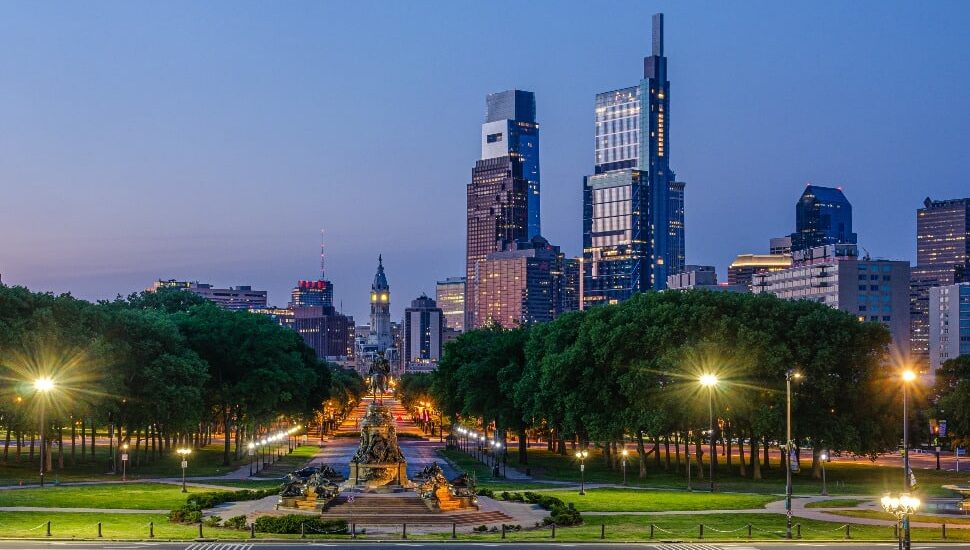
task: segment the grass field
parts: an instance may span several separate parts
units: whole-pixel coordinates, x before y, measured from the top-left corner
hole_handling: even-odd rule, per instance
[[[841,516],[874,519],[879,519],[891,521],[895,519],[890,514],[876,510],[832,510],[827,513]],[[956,524],[966,524],[970,525],[970,517],[955,515],[945,517],[919,514],[911,515],[911,521],[918,522]]]
[[[131,509],[154,510],[175,508],[184,504],[188,494],[181,494],[181,486],[175,485],[152,483],[126,483],[122,484],[83,485],[22,489],[0,490],[0,506],[68,507]],[[213,490],[189,486],[189,494],[209,492]]]
[[[580,496],[575,490],[543,490],[538,493],[557,497],[567,503],[573,503],[580,512],[593,511],[638,512],[726,510],[762,508],[768,503],[779,499],[777,497],[757,494],[699,493],[630,489],[601,489],[588,489],[585,496]]]
[[[208,480],[201,482],[210,485],[224,487],[228,489],[270,489],[280,487],[281,482],[275,479],[229,480],[217,479],[219,480]]]
[[[833,499],[829,500],[806,503],[805,508],[845,508],[858,506],[866,501],[855,499]]]

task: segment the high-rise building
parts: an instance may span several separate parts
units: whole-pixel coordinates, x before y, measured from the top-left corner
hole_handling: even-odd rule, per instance
[[[894,347],[902,353],[908,349],[910,336],[908,283],[910,274],[909,261],[859,259],[857,244],[832,244],[793,252],[793,264],[790,268],[754,274],[753,293],[769,293],[786,300],[812,300],[851,313],[861,321],[879,322],[886,326],[892,335]]]
[[[301,307],[331,307],[333,304],[333,288],[329,281],[323,280],[299,280],[291,292],[291,300],[289,305],[294,308]]]
[[[425,372],[435,369],[440,359],[442,352],[444,321],[444,314],[433,299],[423,295],[411,302],[411,306],[405,310],[404,328],[403,332],[405,372]]]
[[[560,289],[563,257],[558,247],[551,245],[541,235],[529,240],[512,243],[503,250],[489,254],[486,259],[476,264],[476,272],[470,285],[475,298],[477,328],[493,323],[509,328],[526,324],[552,321],[558,314]]]
[[[833,244],[854,244],[858,241],[856,234],[852,232],[852,213],[851,206],[841,189],[808,185],[796,204],[796,231],[791,236],[791,250],[795,251]]]
[[[444,315],[446,326],[450,329],[460,332],[464,332],[466,277],[450,277],[442,281],[437,281],[436,286],[436,303],[442,310]]]
[[[539,126],[536,120],[536,105],[534,92],[520,90],[509,90],[490,94],[486,97],[486,121],[482,128],[481,160],[507,157],[518,157],[522,159],[522,177],[527,181],[527,237],[531,238],[541,233],[540,218],[540,174],[539,151]]]
[[[487,96],[488,110],[482,129],[482,159],[477,161],[473,170],[471,183],[467,184],[466,241],[466,280],[470,281],[474,275],[477,263],[484,260],[489,253],[503,250],[506,244],[528,239],[531,221],[530,202],[534,197],[536,224],[538,219],[538,127],[534,121],[535,103],[531,93],[513,90]],[[474,294],[466,287],[464,327],[478,327],[475,317]],[[530,195],[530,189],[535,189],[536,195]]]
[[[663,14],[654,14],[652,54],[644,59],[644,73],[639,85],[597,94],[595,106],[595,174],[584,179],[584,302],[588,306],[625,300],[638,291],[664,288],[669,274],[681,272],[685,262],[684,193],[685,184],[678,181],[669,166],[669,126],[670,84],[667,78],[667,59],[664,55]]]
[[[965,355],[970,355],[970,282],[955,284],[929,288],[929,349],[931,373],[935,373],[945,361]]]
[[[345,361],[353,359],[354,351],[353,318],[337,313],[332,306],[306,306],[292,308],[292,328],[302,336],[306,344],[313,348],[318,358],[333,361]]]
[[[225,309],[239,311],[246,311],[252,309],[267,308],[267,291],[253,290],[251,286],[239,286],[224,288],[215,288],[210,284],[200,283],[196,281],[180,281],[172,279],[164,280],[159,279],[145,291],[154,292],[161,288],[176,288],[191,292],[208,300]]]
[[[924,208],[917,209],[917,265],[912,269],[911,285],[912,357],[919,367],[924,369],[931,364],[929,345],[929,314],[930,310],[929,293],[932,287],[946,286],[962,282],[970,282],[970,198],[934,201],[927,197],[924,202]]]
[[[755,275],[789,268],[792,264],[792,256],[785,254],[739,254],[728,268],[728,285],[743,285],[751,292]]]
[[[769,253],[772,255],[791,255],[792,247],[792,239],[790,234],[786,236],[782,237],[771,238],[769,242]]]
[[[560,287],[558,312],[561,313],[580,310],[582,306],[582,258],[563,258],[562,265],[561,283],[556,286]]]

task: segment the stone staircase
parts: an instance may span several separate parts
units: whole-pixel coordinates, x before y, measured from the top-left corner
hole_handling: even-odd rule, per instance
[[[417,495],[384,495],[360,494],[355,496],[354,503],[348,502],[347,495],[342,495],[333,500],[323,513],[323,519],[342,519],[360,525],[375,525],[408,524],[420,525],[443,524],[475,525],[506,522],[514,519],[501,512],[483,512],[475,510],[447,511],[432,511]]]

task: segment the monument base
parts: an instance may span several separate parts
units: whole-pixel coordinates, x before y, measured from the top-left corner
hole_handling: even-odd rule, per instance
[[[406,473],[406,463],[372,464],[363,464],[353,462],[349,463],[350,470],[347,483],[350,487],[363,488],[373,490],[384,488],[392,489],[405,487],[409,484]]]

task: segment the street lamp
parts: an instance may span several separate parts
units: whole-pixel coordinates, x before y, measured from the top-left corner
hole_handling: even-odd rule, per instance
[[[827,489],[826,480],[826,476],[825,463],[829,458],[828,452],[824,451],[820,454],[821,465],[822,471],[822,489],[821,496],[828,496]]]
[[[122,481],[126,481],[126,466],[129,456],[127,452],[129,447],[130,446],[126,443],[122,445],[122,456],[121,456],[123,467],[123,474]]]
[[[580,460],[581,484],[579,495],[585,495],[585,466],[584,462],[588,455],[588,451],[584,449],[576,452],[575,456]]]
[[[182,488],[181,493],[187,493],[186,482],[186,471],[188,464],[187,457],[191,453],[191,449],[187,448],[181,448],[176,451],[181,458],[182,480]]]
[[[791,462],[792,456],[791,413],[791,385],[793,379],[800,379],[803,375],[793,370],[787,370],[786,375],[786,436],[785,453],[787,453],[786,482],[786,496],[785,500],[786,516],[786,539],[792,539],[792,476],[793,466]]]
[[[252,442],[250,442],[247,447],[248,449],[248,454],[250,459],[249,470],[249,477],[253,476],[254,472],[253,471],[253,467],[255,451],[255,444]]]
[[[709,450],[711,455],[709,458],[709,471],[710,491],[715,492],[714,471],[715,449],[715,437],[713,407],[713,391],[718,382],[717,376],[713,374],[705,374],[700,377],[700,383],[704,386],[708,388],[709,398],[709,415],[710,441]]]
[[[908,414],[908,390],[910,385],[916,380],[917,376],[915,372],[908,369],[902,372],[901,376],[903,384],[903,459],[904,491],[899,500],[901,506],[906,506],[915,500],[915,506],[919,507],[919,500],[911,498],[908,495],[911,490],[911,474],[909,458],[909,437]],[[900,543],[900,547],[904,550],[909,550],[911,545],[909,512],[904,512],[901,517],[903,532]],[[906,498],[906,504],[902,503]]]
[[[627,459],[629,454],[628,450],[624,448],[621,452],[622,458],[623,483],[624,486],[627,485]]]
[[[917,512],[921,504],[920,500],[915,497],[911,497],[908,493],[904,493],[897,498],[886,494],[881,500],[881,504],[885,511],[894,516],[897,522],[897,528],[901,521],[904,526],[904,532],[898,538],[898,548],[901,550],[909,550],[910,546],[908,531],[909,516]]]
[[[35,380],[34,387],[39,396],[40,404],[40,468],[39,472],[40,478],[40,487],[44,486],[46,459],[46,394],[53,390],[55,385],[52,379],[46,377]]]

